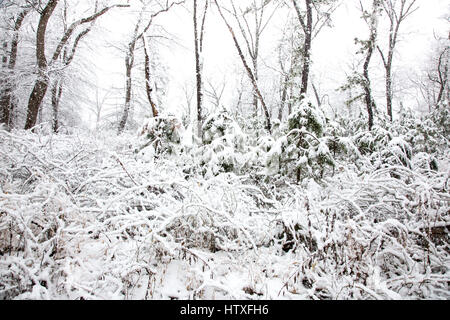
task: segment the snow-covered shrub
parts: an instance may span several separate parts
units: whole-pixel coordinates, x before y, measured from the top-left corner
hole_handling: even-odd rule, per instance
[[[266,156],[266,165],[268,174],[279,173],[293,177],[299,181],[305,177],[313,177],[318,178],[322,177],[326,166],[333,166],[334,162],[329,147],[333,140],[329,137],[323,136],[326,124],[326,118],[320,109],[312,102],[308,99],[304,98],[294,106],[283,135],[275,141]]]
[[[413,153],[420,152],[426,152],[430,154],[438,152],[438,150],[442,150],[443,146],[447,144],[445,136],[443,136],[441,130],[433,117],[433,113],[421,118],[415,115],[410,111],[405,111],[400,114],[399,119],[392,124],[390,128],[394,135],[403,137],[403,139],[411,145]]]
[[[292,271],[281,291],[287,294],[308,291],[311,299],[401,299],[407,297],[425,298],[435,294],[448,296],[447,283],[449,279],[448,254],[445,249],[450,242],[448,223],[448,186],[444,186],[449,174],[435,173],[425,176],[416,173],[407,168],[403,168],[402,175],[409,177],[409,183],[390,177],[390,169],[379,169],[368,176],[358,177],[355,173],[345,172],[327,180],[327,186],[323,188],[313,184],[304,189],[289,188],[288,194],[295,200],[297,212],[283,212],[277,220],[279,228],[273,228],[273,239],[286,251],[294,256],[303,257]]]
[[[319,184],[309,177],[300,185],[290,183],[288,179],[254,181],[250,174],[242,175],[227,173],[204,177],[199,174],[185,179],[183,170],[185,155],[178,162],[168,155],[147,163],[135,156],[129,142],[136,137],[126,133],[118,137],[97,137],[81,132],[71,135],[41,135],[20,131],[0,132],[0,281],[0,297],[6,299],[332,299],[449,299],[448,283],[450,279],[449,236],[449,185],[448,160],[443,158],[440,170],[420,169],[422,158],[416,153],[411,162],[412,169],[402,166],[388,166],[370,171],[358,171],[349,166],[323,178]],[[261,142],[261,150],[270,148],[274,141],[265,137]],[[391,174],[394,169],[405,179],[394,179]]]
[[[410,167],[410,162],[412,155],[412,147],[404,138],[404,136],[396,136],[390,131],[378,126],[376,126],[370,131],[364,131],[356,134],[353,139],[355,144],[358,148],[361,155],[366,156],[370,163],[374,168],[378,168],[397,165],[400,166]]]
[[[419,171],[419,172],[423,172],[430,171],[430,170],[437,171],[438,169],[438,164],[437,160],[434,156],[424,152],[417,152],[413,157],[411,161],[412,164],[412,168]]]
[[[372,130],[370,131],[365,130],[358,133],[354,136],[354,140],[357,147],[358,147],[359,151],[362,155],[370,155],[374,153],[374,152],[378,152],[382,150],[386,146],[387,146],[389,142],[392,138],[392,133],[385,129],[379,126],[374,126]]]
[[[326,124],[326,119],[324,114],[314,102],[307,98],[303,98],[299,102],[295,104],[291,113],[288,119],[288,129],[292,131],[293,130],[301,130],[315,135],[318,137],[322,136],[323,131]]]
[[[150,154],[150,156],[164,154],[171,154],[175,153],[176,148],[180,143],[183,130],[181,122],[177,117],[170,115],[161,115],[157,117],[148,118],[139,130],[139,138],[137,152],[143,154]]]
[[[239,173],[246,164],[247,157],[246,153],[247,149],[246,141],[247,137],[242,131],[238,124],[231,118],[225,110],[211,114],[204,122],[203,127],[203,144],[197,152],[200,156],[204,174],[209,174],[216,175],[222,172],[232,172]]]
[[[430,116],[430,117],[436,126],[438,130],[437,130],[441,137],[442,138],[447,140],[450,135],[450,102],[446,100],[439,103],[441,104],[436,105]]]

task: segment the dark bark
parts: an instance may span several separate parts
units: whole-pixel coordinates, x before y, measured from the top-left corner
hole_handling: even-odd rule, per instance
[[[38,78],[35,84],[29,99],[28,106],[27,117],[25,125],[26,130],[33,128],[35,126],[39,109],[47,91],[49,85],[48,66],[47,60],[45,54],[45,35],[48,22],[54,10],[58,3],[58,0],[50,0],[42,12],[37,30],[36,53],[38,68]],[[59,42],[52,56],[51,63],[56,62],[60,57],[62,51],[66,46],[69,39],[79,25],[95,21],[99,17],[115,7],[126,7],[129,5],[114,5],[105,8],[88,17],[78,20],[70,25]],[[75,42],[73,54],[74,54],[79,41],[84,35],[80,35]]]
[[[368,114],[368,129],[371,131],[374,123],[374,119],[373,112],[375,105],[371,92],[370,84],[369,71],[368,72],[369,65],[373,52],[373,47],[369,48],[369,49],[365,60],[363,73],[364,79],[363,89],[364,89],[365,102]]]
[[[364,79],[363,84],[364,96],[366,107],[368,114],[368,129],[371,130],[374,124],[374,116],[375,102],[372,95],[371,87],[371,83],[369,75],[369,67],[372,56],[375,48],[375,44],[377,36],[377,2],[378,1],[374,0],[373,5],[373,10],[371,15],[368,20],[366,20],[369,26],[370,34],[369,39],[367,43],[367,51],[366,56],[363,67],[363,77]],[[361,3],[361,9],[364,13],[364,9]]]
[[[48,88],[48,83],[49,79],[47,77],[43,77],[43,78],[36,81],[29,99],[27,116],[24,130],[32,129],[35,126],[37,118],[41,103],[45,95]]]
[[[197,133],[199,138],[203,137],[202,136],[202,83],[201,72],[200,59],[198,30],[197,17],[197,2],[198,1],[194,0],[193,17],[194,28],[195,54],[195,61],[196,83],[196,88],[197,110]]]
[[[320,107],[321,107],[322,103],[322,101],[321,101],[319,93],[315,85],[314,84],[313,82],[312,85],[312,86],[315,98],[316,98],[317,106]]]
[[[42,12],[39,22],[37,31],[36,48],[36,55],[38,67],[38,78],[31,93],[28,104],[28,108],[25,126],[25,130],[31,129],[35,126],[39,109],[42,101],[48,88],[47,61],[45,54],[45,35],[48,22],[52,14],[58,3],[58,0],[50,0]]]
[[[144,48],[145,64],[145,80],[147,97],[151,107],[153,117],[157,117],[158,115],[158,111],[154,102],[151,95],[152,90],[150,84],[150,59],[149,54],[147,48],[145,37],[143,37]]]
[[[445,90],[448,88],[448,52],[449,48],[448,47],[444,49],[444,51],[439,55],[438,62],[438,66],[437,70],[438,74],[439,92],[437,97],[436,104],[439,104],[443,99]]]
[[[8,72],[8,77],[3,81],[0,94],[0,106],[3,112],[0,119],[0,123],[4,123],[8,129],[12,128],[12,116],[13,112],[16,108],[16,105],[12,90],[14,86],[14,82],[11,78],[13,77],[17,59],[18,48],[19,38],[19,31],[22,25],[24,20],[27,15],[31,10],[30,8],[26,8],[20,12],[15,20],[13,32],[14,32],[11,41],[11,46],[9,55]]]
[[[301,14],[300,9],[298,5],[297,0],[292,0],[299,22],[304,32],[305,36],[303,47],[303,62],[301,83],[301,87],[300,92],[301,96],[305,96],[307,94],[310,70],[311,60],[312,37],[313,29],[313,17],[312,13],[313,7],[312,0],[305,0],[306,10],[306,22]]]
[[[305,0],[306,6],[306,15],[307,17],[305,34],[304,51],[304,62],[302,72],[302,80],[301,92],[300,90],[301,95],[306,95],[308,88],[308,84],[310,68],[311,60],[311,53],[312,31],[312,0]]]
[[[196,84],[197,115],[197,132],[199,139],[202,139],[203,134],[202,131],[203,118],[202,113],[203,98],[202,77],[202,65],[201,56],[203,49],[203,44],[205,21],[208,8],[208,1],[205,1],[205,5],[202,20],[199,33],[198,27],[197,8],[197,0],[194,0],[193,5],[193,13],[194,35],[195,62]]]

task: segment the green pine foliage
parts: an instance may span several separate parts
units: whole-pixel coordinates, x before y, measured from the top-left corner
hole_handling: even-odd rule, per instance
[[[146,121],[139,131],[138,147],[135,149],[136,153],[150,153],[151,155],[174,154],[180,146],[182,133],[184,130],[180,120],[174,116],[170,115],[163,115],[147,119]]]

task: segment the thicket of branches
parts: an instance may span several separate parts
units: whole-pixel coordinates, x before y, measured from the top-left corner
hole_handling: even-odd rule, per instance
[[[362,131],[353,136],[340,137],[336,145],[345,145],[350,156],[334,156],[324,163],[314,161],[308,172],[308,161],[302,162],[305,173],[297,184],[296,165],[289,171],[280,173],[272,168],[273,149],[240,149],[245,138],[225,117],[213,117],[205,123],[211,132],[205,147],[183,145],[181,127],[173,123],[149,122],[141,132],[141,140],[132,135],[93,137],[80,132],[69,135],[46,135],[0,131],[1,190],[0,207],[1,296],[5,299],[90,298],[94,299],[185,298],[225,298],[392,299],[448,299],[449,232],[448,144],[436,126],[433,135],[421,142],[420,132],[427,134],[433,132],[433,126],[421,132],[422,122],[404,116],[408,127],[399,123],[394,135],[380,127],[373,131]],[[316,148],[315,141],[324,148],[328,140],[322,136],[309,140],[310,148]],[[171,277],[176,277],[178,291],[169,289],[166,282]],[[229,280],[244,273],[252,275],[239,282]],[[299,131],[295,138],[312,136],[315,132]],[[154,144],[147,144],[149,135],[154,137]]]
[[[448,41],[441,38],[432,63],[417,83],[430,111],[423,116],[405,107],[394,92],[395,47],[401,23],[416,11],[415,0],[374,0],[370,10],[360,2],[361,15],[368,27],[368,39],[355,39],[362,59],[341,89],[349,93],[348,101],[330,114],[314,78],[313,46],[321,30],[330,26],[339,1],[252,1],[248,6],[232,1],[141,1],[129,4],[94,1],[81,12],[64,0],[26,1],[3,1],[2,11],[4,35],[2,55],[0,151],[0,299],[283,299],[449,299],[450,273],[449,158]],[[75,92],[90,85],[86,52],[77,61],[75,53],[98,30],[93,23],[116,8],[136,17],[130,36],[118,47],[125,66],[123,95],[115,118],[102,127],[103,103],[96,88],[96,131],[78,129],[80,113],[67,107],[82,103]],[[161,99],[165,92],[158,84],[168,82],[159,65],[155,33],[164,32],[153,20],[178,6],[192,13],[195,43],[195,94],[186,89],[187,114],[173,115]],[[221,98],[226,84],[221,87],[204,78],[204,36],[208,31],[208,16],[212,10],[221,18],[232,41],[243,77],[236,92],[236,105],[223,105]],[[285,31],[277,47],[276,89],[269,91],[259,50],[264,42],[263,32],[277,10],[289,10]],[[384,66],[385,106],[375,102],[370,65],[377,53]],[[149,116],[138,123],[130,116],[136,106],[144,107]],[[385,40],[378,29],[378,23],[383,20],[392,31]],[[190,105],[196,93],[196,109]],[[347,112],[356,106],[360,113]],[[15,58],[27,64],[15,65]],[[403,107],[397,111],[394,102]]]

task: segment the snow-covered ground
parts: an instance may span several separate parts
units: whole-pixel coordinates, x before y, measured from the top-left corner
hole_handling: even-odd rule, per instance
[[[448,163],[442,163],[438,172],[424,172],[397,167],[402,179],[394,178],[385,168],[362,175],[344,167],[320,183],[312,181],[299,185],[287,182],[274,184],[258,180],[258,176],[224,173],[208,177],[185,174],[185,157],[143,157],[135,152],[136,135],[100,136],[79,132],[68,135],[42,135],[18,131],[11,133],[0,130],[0,299],[355,299],[450,299],[450,277]]]

